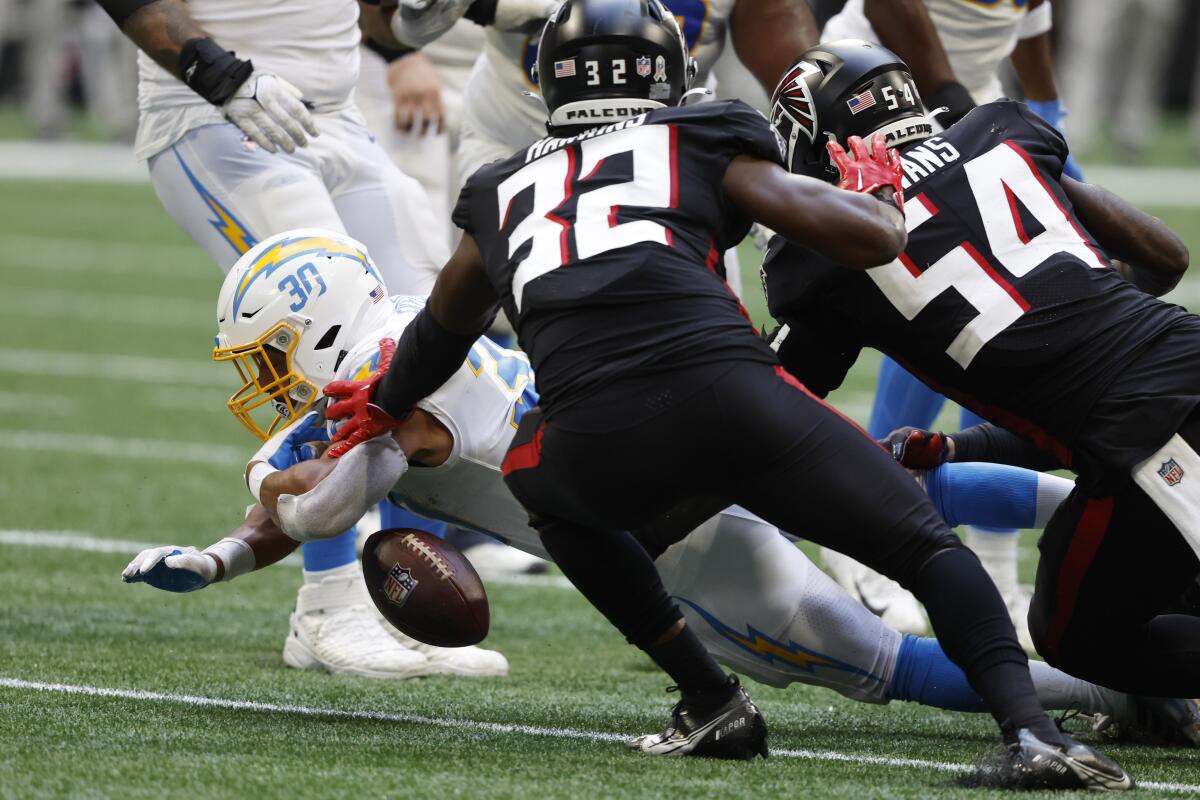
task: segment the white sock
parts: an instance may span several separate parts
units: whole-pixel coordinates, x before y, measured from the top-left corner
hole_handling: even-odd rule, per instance
[[[1077,706],[1082,714],[1103,714],[1123,719],[1126,715],[1128,699],[1124,694],[1098,686],[1066,674],[1041,661],[1029,660],[1029,667],[1039,701],[1046,710],[1059,710]]]
[[[328,578],[341,578],[362,575],[357,560],[347,564],[325,570],[311,571],[307,570],[303,570],[304,584],[318,583]]]
[[[985,570],[992,579],[1002,596],[1007,596],[1018,589],[1017,569],[1019,536],[1016,531],[996,532],[982,530],[974,527],[967,527],[966,542],[969,548],[977,554]]]

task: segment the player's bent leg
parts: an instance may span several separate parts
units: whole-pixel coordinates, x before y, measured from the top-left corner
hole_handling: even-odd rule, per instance
[[[434,670],[425,656],[400,644],[388,635],[366,590],[358,564],[352,562],[347,565],[315,573],[307,571],[290,620],[290,630],[283,649],[283,660],[290,668],[315,669],[370,678],[401,679],[431,674]]]
[[[1038,651],[1049,663],[1092,682],[1137,695],[1192,697],[1200,696],[1200,617],[1162,613],[1195,579],[1200,563],[1182,536],[1145,493],[1135,486],[1128,486],[1113,495],[1094,496],[1077,487],[1049,522],[1039,544],[1041,555],[1029,622]]]
[[[916,599],[896,582],[830,548],[821,548],[822,562],[842,587],[890,626],[903,633],[922,634],[927,630],[926,620]],[[926,386],[885,355],[881,364],[868,430],[875,439],[881,439],[901,425],[929,426],[937,415],[944,402],[944,398]]]
[[[773,526],[735,507],[711,519],[662,554],[655,562],[667,592],[677,601],[687,621],[711,654],[724,664],[765,684],[781,687],[797,682],[828,687],[852,699],[876,703],[888,702],[887,691],[901,637],[844,592]]]
[[[230,123],[195,128],[166,150],[149,159],[152,184],[166,211],[209,255],[223,271],[228,271],[240,256],[262,239],[294,228],[322,228],[342,233],[346,232],[323,183],[313,153],[307,148],[294,154],[270,154],[242,141],[242,133]]]
[[[438,273],[450,256],[444,221],[439,221],[440,207],[435,207],[418,181],[400,171],[365,127],[349,115],[342,115],[324,127],[331,135],[325,145],[332,151],[331,161],[339,165],[336,179],[330,183],[330,195],[348,233],[365,244],[380,269],[390,294],[427,295],[431,289]]]

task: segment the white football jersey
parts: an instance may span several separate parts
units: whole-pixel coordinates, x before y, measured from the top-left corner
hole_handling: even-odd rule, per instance
[[[296,86],[318,114],[350,107],[359,67],[358,3],[354,0],[189,0],[187,7],[194,19],[224,49],[234,51],[241,59],[250,59],[256,68],[275,73]],[[191,128],[224,121],[220,112],[143,52],[138,52],[140,125],[135,147],[139,158],[146,158],[170,145]]]
[[[547,557],[525,511],[506,488],[499,470],[522,414],[538,404],[530,363],[524,354],[499,347],[484,337],[474,344],[462,366],[442,387],[416,405],[446,425],[453,437],[453,449],[447,461],[438,467],[411,466],[390,494],[391,500],[417,513],[491,535],[541,557]],[[397,309],[386,325],[368,335],[348,353],[338,371],[339,379],[362,379],[370,375],[378,363],[378,342],[381,337],[397,339],[424,305],[424,297],[395,296],[388,299]]]
[[[547,112],[530,77],[530,70],[536,60],[539,34],[527,35],[500,32],[488,27],[486,33],[483,55],[477,60],[464,94],[464,115],[470,126],[480,134],[496,142],[505,144],[511,153],[545,135]],[[736,0],[665,0],[665,4],[675,13],[692,55],[697,59],[699,71],[694,87],[703,86],[712,67],[719,57],[724,46],[729,18]],[[522,92],[533,92],[537,97],[522,96]]]
[[[923,0],[958,81],[968,89],[976,103],[990,102],[1002,96],[1002,89],[997,73],[1000,63],[1011,54],[1018,40],[1018,26],[1028,11],[1028,0]],[[850,0],[842,11],[829,20],[822,33],[822,41],[851,38],[880,42],[864,12],[863,0]]]

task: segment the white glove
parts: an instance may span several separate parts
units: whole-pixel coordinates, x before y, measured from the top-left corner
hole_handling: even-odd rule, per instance
[[[539,29],[559,4],[561,0],[497,0],[493,25],[498,31],[515,31],[530,32],[531,28]]]
[[[267,152],[276,153],[276,144],[288,153],[294,152],[297,146],[303,147],[309,144],[305,132],[315,137],[319,134],[312,117],[302,101],[302,94],[295,86],[274,74],[256,69],[222,106],[224,116]]]
[[[176,592],[189,592],[203,588],[215,580],[217,565],[215,558],[192,547],[169,545],[142,550],[129,564],[122,573],[122,580],[127,583],[144,582],[162,590]]]

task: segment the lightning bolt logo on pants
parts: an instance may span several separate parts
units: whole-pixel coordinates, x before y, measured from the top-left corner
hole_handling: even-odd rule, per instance
[[[245,253],[257,244],[257,240],[237,219],[195,176],[185,163],[176,147],[171,148],[185,174],[214,216],[209,223],[233,248],[239,256]]]

